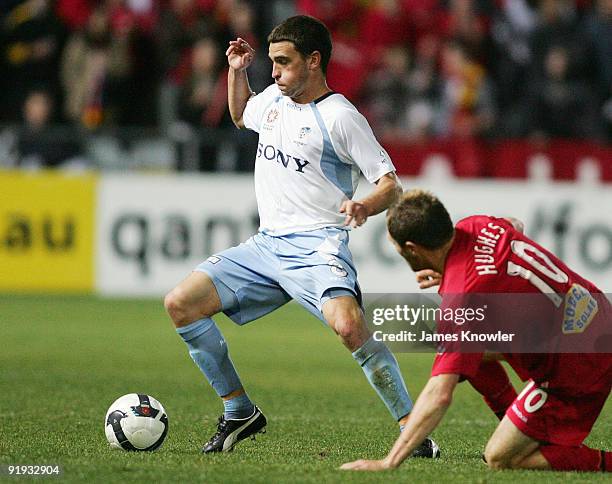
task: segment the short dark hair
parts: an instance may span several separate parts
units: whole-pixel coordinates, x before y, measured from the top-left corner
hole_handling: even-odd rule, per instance
[[[331,57],[332,47],[331,35],[324,23],[314,17],[303,15],[298,15],[287,19],[273,29],[268,38],[268,43],[275,43],[285,41],[293,42],[297,51],[304,56],[309,55],[318,50],[321,55],[321,67],[324,74],[326,73],[328,64]]]
[[[414,189],[405,193],[400,200],[389,209],[387,216],[387,225],[389,233],[401,247],[408,241],[412,242],[430,249],[436,249],[441,247],[451,239],[454,229],[450,216],[441,201],[431,193],[420,189]]]

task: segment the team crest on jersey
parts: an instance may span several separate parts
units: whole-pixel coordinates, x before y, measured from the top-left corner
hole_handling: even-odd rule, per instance
[[[308,133],[309,134],[311,132],[311,128],[309,127],[302,127],[300,130],[299,135],[299,139],[304,139]]]
[[[279,115],[279,111],[275,108],[272,109],[272,110],[268,112],[267,119],[267,123],[272,123],[278,119]]]
[[[566,294],[563,315],[563,325],[562,330],[564,334],[581,333],[586,329],[594,318],[598,311],[598,305],[597,301],[590,293],[587,289],[578,284],[573,284]]]

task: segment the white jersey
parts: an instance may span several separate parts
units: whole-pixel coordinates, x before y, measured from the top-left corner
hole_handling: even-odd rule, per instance
[[[353,197],[361,172],[369,182],[375,182],[384,175],[395,170],[388,155],[376,139],[367,121],[345,97],[337,93],[329,93],[308,104],[298,104],[282,94],[275,83],[249,100],[243,114],[243,120],[246,127],[260,133],[255,166],[255,187],[260,219],[260,231],[273,235],[281,235],[327,227],[342,227],[345,216],[339,212],[342,202]]]

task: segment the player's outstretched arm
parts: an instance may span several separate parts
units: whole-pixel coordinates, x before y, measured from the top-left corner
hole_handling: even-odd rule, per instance
[[[395,202],[401,195],[403,191],[401,184],[395,173],[387,173],[376,181],[376,186],[372,193],[361,201],[347,200],[343,203],[340,209],[340,213],[346,214],[344,225],[350,225],[354,228],[358,227],[364,224],[369,216],[375,215],[385,210]]]
[[[389,453],[384,459],[371,461],[367,460],[361,460],[341,465],[342,470],[368,470],[372,471],[396,468],[408,457],[439,424],[452,400],[452,395],[459,378],[458,374],[442,374],[430,378],[427,384],[419,396],[412,412],[405,427]]]
[[[250,97],[254,95],[250,87],[246,70],[253,60],[255,53],[254,49],[243,39],[239,38],[234,41],[230,41],[226,54],[229,66],[228,75],[228,104],[230,113],[232,120],[237,127],[241,129],[245,127],[243,120],[243,115],[247,102]]]

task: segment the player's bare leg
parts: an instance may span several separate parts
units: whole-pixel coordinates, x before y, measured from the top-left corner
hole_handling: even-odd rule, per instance
[[[504,418],[490,440],[485,451],[485,458],[490,467],[496,469],[521,469],[544,470],[577,471],[595,471],[610,470],[612,462],[612,453],[590,448],[584,445],[576,446],[567,446],[537,442],[520,431],[508,418]]]
[[[539,450],[540,443],[526,435],[516,427],[506,415],[500,423],[487,444],[484,456],[488,466],[493,469],[538,469],[542,470],[551,469],[550,465]]]
[[[399,369],[397,361],[393,355],[384,344],[373,339],[367,327],[363,313],[355,298],[351,296],[339,296],[325,302],[322,309],[324,317],[362,368],[369,382],[402,428],[409,418],[409,414],[412,409],[412,403]],[[415,452],[415,456],[424,457],[439,457],[439,449],[433,441],[428,439]]]
[[[584,444],[571,446],[537,442],[524,434],[505,416],[491,438],[485,450],[485,458],[490,467],[496,469],[521,469],[544,470],[573,471],[587,471],[591,472],[604,471],[610,472],[612,468],[612,452],[590,448]]]
[[[168,294],[165,298],[164,303],[166,309],[177,328],[182,327],[202,318],[210,317],[221,311],[221,303],[216,289],[212,281],[208,275],[202,272],[194,271]]]
[[[225,411],[219,420],[217,432],[211,437],[202,450],[206,453],[232,450],[235,444],[247,437],[263,430],[266,424],[266,418],[248,397],[237,374],[229,355],[226,342],[211,317],[221,311],[222,305],[216,289],[210,277],[202,272],[194,271],[165,297],[164,304],[179,333],[189,348],[190,355],[219,396],[223,401]]]
[[[351,296],[342,296],[326,301],[322,309],[323,315],[330,326],[340,338],[349,351],[354,352],[359,348],[370,338],[370,334],[366,326],[363,313],[355,298]]]

